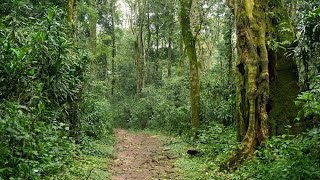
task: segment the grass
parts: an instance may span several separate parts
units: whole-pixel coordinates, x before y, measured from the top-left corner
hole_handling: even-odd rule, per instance
[[[114,150],[114,144],[113,139],[112,141],[106,142],[99,141],[87,142],[85,146],[77,155],[73,153],[73,162],[70,166],[70,169],[66,169],[63,174],[58,175],[57,179],[72,179],[76,180],[87,179],[101,180],[110,179],[110,173],[109,171],[111,163],[115,153]]]

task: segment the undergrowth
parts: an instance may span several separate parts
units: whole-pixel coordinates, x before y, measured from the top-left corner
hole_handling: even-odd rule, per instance
[[[184,140],[179,140],[170,144],[169,147],[177,154],[179,154],[179,158],[176,162],[176,166],[179,170],[179,174],[182,179],[267,179],[320,179],[320,129],[312,129],[298,136],[289,135],[285,135],[274,137],[268,140],[265,146],[255,151],[254,155],[251,159],[240,166],[237,170],[230,172],[220,170],[219,164],[227,159],[238,146],[235,140],[235,130],[232,128],[227,128],[222,125],[211,125],[200,132],[199,140],[194,143],[188,143]],[[194,147],[200,152],[195,156],[191,156],[186,152],[190,147]]]

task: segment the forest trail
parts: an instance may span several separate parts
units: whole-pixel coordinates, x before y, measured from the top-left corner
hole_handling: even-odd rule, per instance
[[[170,155],[169,149],[164,147],[164,140],[158,135],[153,135],[145,133],[138,132],[138,133],[133,132],[129,132],[121,129],[116,129],[116,138],[117,142],[116,149],[116,157],[111,167],[112,180],[136,180],[169,179],[178,179],[176,173],[175,174],[174,162],[176,158],[171,153]]]

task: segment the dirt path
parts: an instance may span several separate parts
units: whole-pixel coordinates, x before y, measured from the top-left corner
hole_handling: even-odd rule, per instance
[[[117,146],[116,147],[116,157],[113,164],[111,168],[112,177],[110,178],[113,180],[128,180],[161,179],[178,179],[174,171],[174,165],[175,157],[169,153],[169,150],[163,146],[163,142],[159,136],[141,133],[132,133],[125,130],[120,130],[120,129],[116,131]]]

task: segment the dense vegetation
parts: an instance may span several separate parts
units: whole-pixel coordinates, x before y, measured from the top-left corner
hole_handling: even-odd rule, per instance
[[[320,179],[320,3],[316,0],[249,0],[245,1],[191,0],[71,0],[65,1],[3,0],[0,5],[0,179],[74,179],[81,178],[104,179],[108,177],[108,159],[113,157],[113,128],[120,128],[153,130],[173,136],[181,137],[181,141],[169,145],[181,156],[176,163],[184,179]],[[191,156],[186,153],[189,146],[198,150],[197,156]]]

